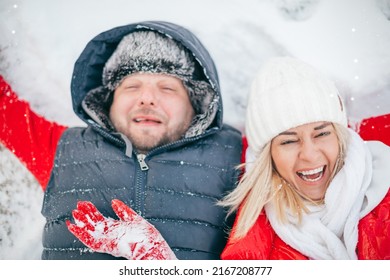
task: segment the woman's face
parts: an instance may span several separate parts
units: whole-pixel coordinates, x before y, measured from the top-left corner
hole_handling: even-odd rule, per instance
[[[313,200],[318,200],[323,198],[329,183],[331,175],[335,167],[339,152],[338,138],[333,125],[328,122],[316,122],[303,125],[293,128],[281,133],[272,140],[271,145],[271,155],[276,169],[279,173],[291,186],[295,186],[301,193]]]

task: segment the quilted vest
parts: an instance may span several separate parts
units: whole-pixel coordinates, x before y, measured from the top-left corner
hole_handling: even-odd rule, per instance
[[[65,222],[70,219],[72,210],[76,208],[77,201],[84,200],[93,202],[105,217],[117,218],[111,207],[111,199],[120,199],[149,221],[160,231],[179,259],[218,259],[226,243],[226,231],[232,224],[232,219],[226,220],[226,210],[214,204],[235,186],[239,175],[235,167],[240,163],[241,149],[241,136],[239,131],[224,125],[222,129],[198,139],[160,148],[149,153],[140,164],[135,153],[130,157],[125,156],[125,148],[114,144],[92,128],[71,128],[65,131],[58,145],[53,171],[45,194],[42,212],[47,221],[44,230],[42,259],[113,259],[111,255],[91,252],[67,230]]]

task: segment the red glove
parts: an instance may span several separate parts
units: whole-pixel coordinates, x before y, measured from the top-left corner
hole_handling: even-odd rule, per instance
[[[78,202],[77,207],[72,213],[76,224],[72,224],[69,220],[66,221],[68,229],[83,243],[88,247],[97,252],[110,254],[116,257],[122,257],[133,260],[176,260],[177,258],[169,246],[156,228],[119,200],[112,200],[112,206],[114,211],[119,218],[119,220],[104,217],[91,202],[85,201]]]

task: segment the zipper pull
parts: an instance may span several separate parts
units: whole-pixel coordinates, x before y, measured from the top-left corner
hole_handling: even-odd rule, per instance
[[[144,171],[148,170],[149,168],[144,159],[145,159],[146,156],[143,154],[137,154],[137,157],[141,170]]]

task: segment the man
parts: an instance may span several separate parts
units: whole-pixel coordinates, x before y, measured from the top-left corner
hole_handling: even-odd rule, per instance
[[[69,128],[50,122],[31,112],[29,105],[18,99],[4,80],[0,78],[0,104],[4,110],[0,124],[0,139],[6,147],[13,151],[37,178],[45,190],[42,212],[46,219],[43,237],[43,259],[111,259],[112,255],[96,253],[87,248],[68,231],[65,222],[72,218],[72,211],[80,200],[91,201],[106,217],[117,218],[111,207],[112,199],[120,199],[157,228],[170,246],[178,259],[218,259],[226,241],[226,229],[232,225],[225,218],[225,210],[215,203],[236,185],[238,174],[236,167],[240,162],[241,150],[241,134],[236,130],[222,123],[222,105],[217,72],[210,55],[198,39],[189,31],[179,26],[164,22],[142,22],[115,28],[102,33],[90,41],[75,64],[71,87],[74,111],[89,127]],[[15,127],[19,127],[16,133],[7,133]]]

